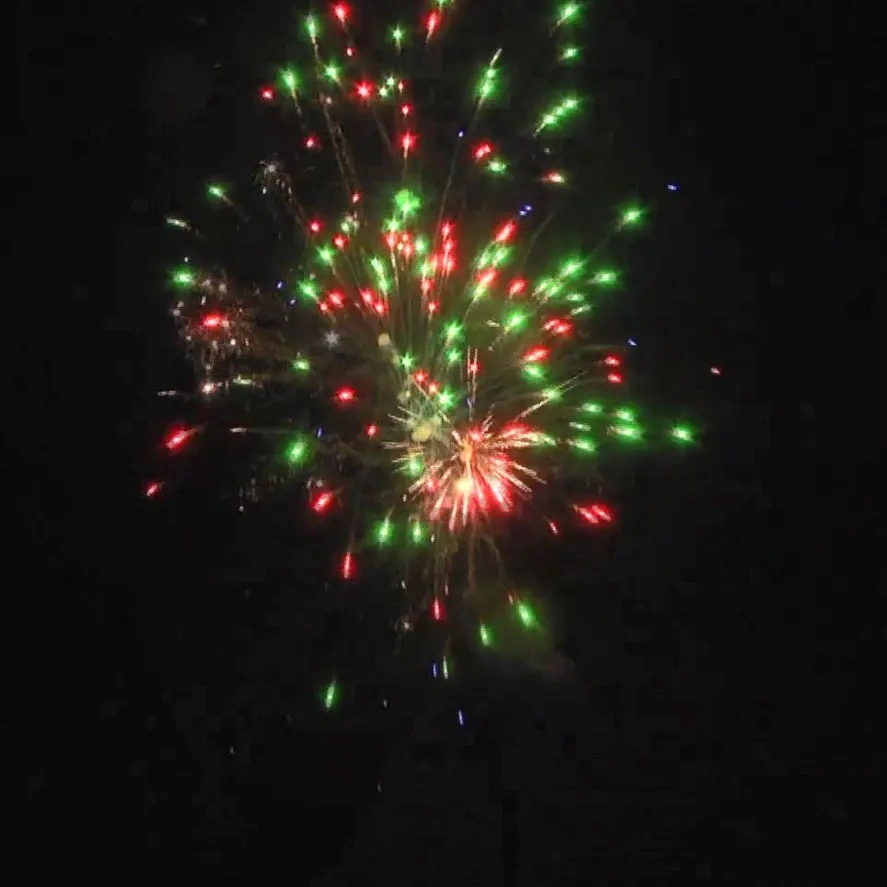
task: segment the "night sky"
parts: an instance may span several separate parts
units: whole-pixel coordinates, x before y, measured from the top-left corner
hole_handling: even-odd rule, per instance
[[[817,518],[823,486],[838,484],[832,472],[816,471],[823,447],[814,378],[801,370],[820,322],[795,304],[822,304],[837,278],[836,254],[872,216],[855,213],[873,106],[863,55],[843,64],[859,26],[822,5],[795,16],[764,3],[598,2],[588,29],[586,72],[598,125],[586,146],[589,187],[618,198],[631,192],[651,208],[651,221],[629,260],[629,284],[608,323],[638,341],[637,372],[658,404],[682,404],[706,427],[706,445],[690,456],[613,467],[623,515],[614,533],[559,555],[548,611],[554,640],[541,665],[478,667],[444,689],[430,688],[421,648],[386,666],[386,612],[356,609],[329,581],[327,549],[298,526],[285,499],[239,516],[230,497],[246,455],[213,443],[186,463],[187,487],[175,503],[149,509],[140,494],[159,437],[178,410],[154,394],[188,379],[169,320],[164,282],[172,256],[157,224],[169,210],[184,211],[211,174],[246,176],[265,146],[249,90],[275,60],[279,36],[298,21],[296,3],[82,5],[74,12],[23,10],[19,40],[24,128],[33,143],[20,169],[25,221],[38,234],[18,284],[24,318],[13,346],[12,452],[18,619],[15,670],[24,752],[11,761],[24,798],[15,826],[29,873],[125,883],[486,884],[792,884],[865,883],[884,775],[872,711],[871,650],[884,639],[875,607],[833,551],[842,537]],[[328,716],[317,710],[317,673],[335,662],[356,677],[347,704]],[[474,0],[479,46],[496,25],[486,3]],[[586,224],[581,207],[565,208],[571,226]],[[848,87],[851,66],[864,76],[860,90]]]

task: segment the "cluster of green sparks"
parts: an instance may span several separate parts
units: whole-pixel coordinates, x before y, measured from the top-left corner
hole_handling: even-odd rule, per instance
[[[302,202],[295,178],[277,158],[260,164],[258,186],[285,207],[297,223],[310,256],[303,275],[266,299],[320,313],[326,329],[322,342],[306,342],[298,324],[275,333],[274,343],[253,323],[255,300],[218,273],[204,273],[187,263],[173,271],[178,316],[190,344],[200,344],[202,358],[229,352],[286,358],[289,373],[324,393],[342,424],[332,445],[314,431],[290,440],[285,456],[292,465],[323,476],[310,485],[308,507],[318,516],[348,509],[364,477],[386,477],[386,495],[362,503],[351,519],[340,567],[342,579],[356,579],[361,552],[395,544],[399,550],[425,549],[407,622],[423,611],[439,622],[458,585],[475,598],[474,547],[508,521],[528,518],[558,536],[563,521],[605,527],[614,517],[602,501],[563,501],[560,506],[536,507],[537,492],[551,489],[565,477],[592,474],[593,456],[605,441],[642,442],[646,435],[635,408],[615,401],[626,388],[621,350],[590,342],[586,330],[596,293],[619,284],[619,272],[584,255],[531,259],[533,206],[526,202],[500,216],[483,239],[462,232],[470,226],[472,208],[456,210],[447,202],[457,176],[507,178],[514,165],[493,139],[473,138],[487,108],[500,98],[507,52],[495,48],[466,90],[471,96],[470,122],[459,132],[451,164],[424,162],[421,116],[430,114],[404,67],[410,42],[427,47],[445,36],[454,11],[451,3],[437,0],[415,30],[398,23],[388,31],[390,53],[356,51],[353,11],[345,2],[331,5],[328,18],[313,15],[304,20],[305,62],[281,69],[277,84],[261,87],[258,100],[290,112],[304,153],[330,152],[343,189],[340,214],[316,216]],[[537,142],[569,131],[584,108],[580,96],[563,92],[523,122]],[[347,138],[347,118],[356,108],[374,123],[391,163],[361,180],[361,149]],[[567,67],[581,55],[576,36],[583,9],[567,2],[549,20],[554,58]],[[643,207],[630,204],[614,210],[610,237],[643,223]],[[519,623],[528,628],[538,625],[530,601],[513,590],[507,595]],[[534,175],[536,187],[564,188],[569,182],[567,171],[551,167]],[[208,199],[237,211],[232,189],[213,181],[207,188]],[[660,436],[683,446],[694,442],[691,428],[677,423]],[[332,467],[344,448],[361,469],[344,479]],[[469,549],[466,577],[450,575],[455,551]],[[372,81],[365,73],[378,54],[393,59]],[[340,688],[332,681],[323,693],[323,706],[332,708]],[[181,430],[166,442],[169,449],[180,447],[190,435]],[[480,622],[479,643],[491,645],[490,625]],[[169,225],[193,234],[191,223],[171,216]],[[217,389],[210,360],[204,390]],[[349,359],[331,365],[332,346]],[[342,59],[332,57],[335,45],[345,49]]]

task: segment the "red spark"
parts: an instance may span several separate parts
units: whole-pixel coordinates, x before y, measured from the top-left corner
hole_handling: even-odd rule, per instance
[[[354,559],[352,554],[350,551],[345,553],[342,562],[341,572],[342,578],[347,580],[353,578],[354,570]]]
[[[322,225],[320,221],[316,220],[312,220],[309,224],[309,230],[313,233],[318,233],[321,231]]]
[[[350,15],[350,11],[346,3],[338,3],[333,6],[333,13],[340,23],[344,25],[349,17]]]
[[[304,145],[306,149],[312,150],[318,147],[319,141],[315,135],[309,135],[305,140]]]
[[[155,481],[147,485],[143,494],[148,498],[155,496],[161,489],[164,483]]]
[[[621,366],[621,359],[616,356],[611,355],[606,357],[604,361],[605,365],[610,366]]]
[[[224,320],[222,315],[216,313],[210,314],[204,317],[202,324],[206,329],[213,329],[217,328],[223,324]]]
[[[429,314],[433,315],[439,310],[440,304],[438,301],[432,300],[428,302],[427,309]],[[428,289],[430,289],[430,280],[429,285]],[[423,291],[425,289],[423,285]]]
[[[607,522],[612,522],[612,514],[607,507],[599,504],[597,504],[592,506],[592,510],[603,520]]]
[[[435,382],[431,382],[428,386],[428,392],[432,395],[437,394],[441,387]]]
[[[516,225],[513,221],[509,221],[500,228],[495,237],[495,242],[502,243],[510,239],[516,229]]]
[[[379,428],[376,424],[371,424],[366,427],[365,431],[368,437],[372,438],[376,436],[378,432]]]
[[[403,117],[409,116],[412,111],[412,107],[410,104],[406,103],[401,106],[400,110]]]
[[[342,234],[338,234],[333,237],[333,244],[339,249],[344,249],[348,242],[348,238]]]
[[[415,380],[419,385],[424,384],[428,377],[427,373],[423,370],[418,370],[414,375]]]
[[[614,372],[612,372],[607,375],[607,381],[614,384],[618,384],[622,382],[623,378],[621,374]]]
[[[721,370],[717,367],[712,366],[710,369],[711,374],[717,376],[721,375]]]
[[[478,161],[491,154],[493,150],[493,146],[489,142],[484,142],[477,146],[474,151],[474,159]]]
[[[354,389],[347,387],[343,387],[338,390],[335,395],[336,400],[341,403],[348,403],[354,401],[356,395]]]
[[[482,287],[486,287],[493,283],[497,276],[497,270],[494,268],[490,268],[481,273],[478,278],[478,285]]]
[[[574,506],[575,510],[584,520],[590,524],[595,525],[602,523],[611,523],[613,519],[611,511],[605,506],[601,504],[594,504],[587,506]]]
[[[263,100],[268,101],[273,101],[275,94],[273,88],[266,86],[260,89],[260,96]]]
[[[543,346],[539,346],[531,349],[523,355],[523,363],[534,363],[543,361],[549,356],[549,349]]]
[[[432,605],[432,615],[435,621],[441,621],[443,618],[443,609],[438,598],[434,598]]]
[[[415,143],[416,139],[415,135],[411,133],[405,133],[401,138],[401,144],[403,152],[405,156],[410,152]]]
[[[508,296],[515,296],[521,294],[526,289],[527,281],[521,278],[513,280],[508,289]]]
[[[338,308],[342,307],[344,304],[344,297],[341,292],[335,291],[331,291],[327,296],[328,301]]]
[[[453,228],[453,224],[450,222],[445,222],[441,228],[441,236],[445,240],[449,238]]]
[[[436,12],[431,12],[426,19],[426,24],[427,38],[430,38],[440,22],[440,15]]]
[[[315,513],[320,514],[327,510],[334,498],[332,492],[326,491],[319,494],[311,500],[310,506]]]
[[[375,299],[375,295],[372,290],[366,289],[362,289],[360,293],[362,299],[367,306],[372,306]]]
[[[193,429],[177,429],[168,436],[164,443],[165,447],[169,450],[174,450],[181,446],[193,433]]]
[[[568,321],[559,318],[555,318],[546,322],[543,327],[548,332],[558,335],[567,335],[572,329],[572,324]]]
[[[559,530],[556,523],[554,521],[548,520],[547,523],[550,530],[553,535],[559,535]]]
[[[480,366],[479,362],[475,360],[468,363],[468,369],[469,373],[473,374],[477,374],[479,372]]]
[[[363,99],[368,99],[372,96],[373,90],[373,84],[367,81],[362,81],[357,84],[356,89],[358,96]]]
[[[351,199],[353,205],[360,201],[362,196],[360,192],[354,192]]]

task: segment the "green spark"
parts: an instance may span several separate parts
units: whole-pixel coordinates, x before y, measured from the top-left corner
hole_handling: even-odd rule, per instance
[[[408,189],[401,189],[395,196],[394,201],[397,209],[404,219],[416,213],[421,205],[421,200],[416,194]]]
[[[611,270],[603,270],[596,273],[592,278],[592,283],[606,286],[615,284],[618,280],[618,276],[616,272]]]
[[[586,437],[578,437],[572,439],[569,441],[570,445],[582,452],[589,453],[594,452],[596,448],[592,440]]]
[[[376,531],[376,538],[378,543],[383,545],[390,541],[391,531],[391,527],[390,520],[387,518],[379,524]]]
[[[291,69],[286,69],[281,72],[281,80],[284,86],[294,94],[298,88],[298,78],[295,72]]]
[[[308,443],[303,439],[298,439],[290,445],[287,451],[287,459],[292,464],[300,464],[306,459],[308,452]]]
[[[521,328],[525,323],[527,319],[527,315],[523,311],[515,310],[508,315],[504,323],[504,328],[509,332]]]
[[[613,432],[618,436],[628,440],[639,440],[641,437],[641,431],[638,426],[630,424],[613,425]]]
[[[173,273],[173,281],[177,286],[184,287],[192,286],[195,282],[195,275],[190,271],[186,269],[179,269]]]
[[[316,302],[319,297],[318,287],[311,281],[307,280],[299,283],[298,288],[302,295],[311,300]]]
[[[452,392],[447,389],[442,389],[438,394],[438,401],[442,409],[446,410],[452,406],[454,402],[455,396]],[[458,360],[458,353],[457,358]]]
[[[556,24],[558,26],[573,20],[577,17],[580,11],[580,6],[576,3],[566,3],[559,9]]]
[[[516,607],[517,615],[524,626],[528,628],[534,627],[537,623],[536,617],[531,607],[525,602],[522,601],[517,603]]]

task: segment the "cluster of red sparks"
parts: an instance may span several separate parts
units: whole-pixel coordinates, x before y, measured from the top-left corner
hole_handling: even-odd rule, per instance
[[[453,429],[450,433],[452,446],[447,454],[429,463],[422,477],[408,491],[423,498],[427,515],[432,521],[446,518],[449,531],[466,527],[480,515],[496,510],[505,515],[513,509],[515,495],[529,496],[531,488],[527,481],[540,481],[535,471],[512,458],[510,450],[533,446],[539,442],[540,433],[526,426],[513,423],[495,432],[488,420],[480,427],[473,428],[463,434]]]

